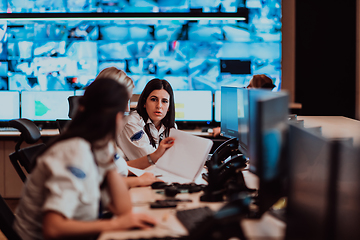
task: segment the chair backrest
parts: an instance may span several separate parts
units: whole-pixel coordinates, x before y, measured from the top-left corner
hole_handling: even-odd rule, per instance
[[[78,101],[81,96],[70,96],[69,98],[68,96],[69,110],[68,114],[69,118],[73,118],[77,110],[78,106]]]
[[[71,120],[65,119],[56,119],[56,121],[57,127],[60,133],[61,133],[65,130],[66,126],[70,121]]]
[[[39,128],[35,124],[35,123],[28,119],[23,118],[19,119],[10,120],[9,125],[17,129],[21,132],[20,139],[17,143],[15,147],[15,151],[9,155],[10,160],[12,164],[22,181],[25,182],[26,178],[26,174],[23,170],[23,167],[27,173],[31,172],[33,164],[32,162],[37,154],[40,150],[45,144],[42,143],[28,147],[20,149],[21,143],[25,141],[26,143],[31,144],[36,143],[40,139],[41,135]]]
[[[7,239],[11,240],[16,239],[14,240],[19,240],[21,239],[18,235],[13,229],[12,225],[15,218],[14,214],[13,213],[1,195],[0,196],[0,229]]]

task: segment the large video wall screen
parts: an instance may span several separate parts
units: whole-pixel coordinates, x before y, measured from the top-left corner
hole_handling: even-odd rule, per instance
[[[109,13],[132,13],[136,12],[145,13],[172,12],[190,12],[194,11],[209,12],[216,12],[233,13],[237,12],[239,8],[258,8],[264,5],[279,7],[281,0],[197,0],[0,0],[0,13],[75,13],[81,12],[88,13],[100,13],[104,12]]]
[[[156,13],[146,18],[125,18],[107,19],[91,18],[83,19],[79,18],[9,19],[0,21],[0,90],[50,91],[82,89],[93,81],[98,72],[107,67],[114,66],[124,70],[134,79],[136,87],[134,93],[140,93],[147,81],[155,77],[167,79],[175,90],[210,90],[214,92],[224,85],[246,86],[253,74],[266,74],[273,78],[278,90],[281,83],[281,12],[280,1],[248,1],[242,4],[248,8],[248,15],[237,18],[227,18],[225,13],[222,18],[178,18],[168,19],[156,18]],[[12,1],[12,6],[18,1]],[[27,1],[34,3],[41,1]],[[209,7],[203,6],[203,10]]]
[[[272,78],[276,86],[275,91],[281,89],[281,43],[282,39],[281,26],[281,0],[242,0],[206,1],[182,0],[178,1],[122,0],[65,0],[61,1],[27,0],[0,0],[0,90],[7,91],[50,91],[65,91],[82,90],[93,81],[98,73],[106,67],[114,66],[124,70],[135,81],[134,93],[139,95],[147,82],[153,78],[160,78],[168,80],[175,91],[198,90],[215,92],[220,90],[222,86],[246,87],[254,74],[266,74]],[[175,16],[169,18],[169,12]]]

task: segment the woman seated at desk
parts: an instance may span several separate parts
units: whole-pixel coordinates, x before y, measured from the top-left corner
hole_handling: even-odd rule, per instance
[[[124,129],[119,129],[117,132],[117,138],[118,152],[115,156],[115,162],[118,167],[120,173],[124,176],[128,175],[127,165],[139,168],[145,168],[150,165],[148,161],[155,162],[163,155],[165,151],[173,145],[173,138],[167,138],[159,144],[158,139],[160,134],[158,130],[154,128],[154,124],[148,128],[153,133],[158,133],[153,140],[156,141],[158,147],[157,149],[150,145],[149,137],[144,136],[144,131],[147,132],[146,128],[144,129],[145,124],[142,115],[153,116],[153,114],[147,114],[145,108],[138,108],[142,114],[141,116],[135,111],[124,119],[125,125]],[[164,80],[160,80],[156,79],[149,82],[142,95],[140,96],[147,98],[150,93],[157,92],[167,95],[166,97],[167,104],[162,104],[161,111],[165,113],[166,116],[157,116],[147,119],[151,122],[153,121],[149,119],[164,119],[164,126],[173,126],[175,123],[175,112],[172,88],[168,82]],[[98,75],[95,80],[103,78],[110,78],[126,86],[129,96],[131,97],[135,86],[132,79],[123,71],[114,67],[110,67],[102,70]],[[129,187],[144,186],[150,185],[156,181],[161,181],[151,173],[147,172],[139,177],[130,177],[125,179]],[[131,139],[137,138],[132,136],[136,133],[142,134],[137,141],[127,142],[129,135]],[[148,108],[156,108],[153,101],[149,100]],[[123,159],[125,157],[132,160],[127,162]],[[163,133],[163,130],[168,129],[163,126],[161,133]],[[145,102],[140,104],[145,106]],[[127,111],[130,110],[128,105]],[[168,124],[168,122],[173,124]],[[129,158],[130,156],[134,158]]]
[[[118,144],[128,161],[128,165],[134,167],[142,169],[154,164],[163,154],[167,148],[172,146],[174,138],[168,137],[171,128],[175,128],[175,108],[173,91],[171,85],[165,80],[157,79],[153,79],[148,82],[139,98],[137,106],[135,111],[130,112],[130,114],[126,119],[125,125],[122,131],[118,136]]]
[[[155,224],[155,220],[149,215],[132,213],[132,205],[127,187],[121,176],[118,172],[114,163],[113,158],[115,151],[115,133],[121,126],[128,99],[128,94],[124,86],[111,79],[101,79],[90,84],[85,93],[79,100],[79,108],[66,130],[51,142],[37,157],[32,173],[28,176],[21,199],[16,210],[14,228],[22,239],[48,239],[94,237],[103,231],[120,230],[135,228],[146,228],[150,224]],[[98,220],[100,198],[105,206],[116,216],[115,218]]]

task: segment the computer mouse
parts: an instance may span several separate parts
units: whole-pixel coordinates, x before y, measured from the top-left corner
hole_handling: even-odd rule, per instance
[[[157,182],[153,182],[151,185],[151,188],[154,189],[162,189],[166,187],[167,185],[167,183],[160,181],[155,181]]]
[[[180,194],[180,190],[177,187],[173,186],[168,186],[164,188],[165,191],[165,195],[169,197],[175,197],[179,192]]]

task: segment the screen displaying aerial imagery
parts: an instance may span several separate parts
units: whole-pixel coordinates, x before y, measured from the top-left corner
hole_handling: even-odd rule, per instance
[[[139,94],[150,79],[159,78],[168,80],[175,91],[194,90],[218,91],[223,86],[233,86],[242,87],[247,86],[253,74],[265,74],[272,78],[276,87],[274,91],[281,89],[281,42],[282,38],[281,27],[281,0],[211,1],[153,1],[160,8],[181,12],[184,9],[199,9],[203,12],[224,11],[215,18],[192,17],[180,18],[156,18],[156,10],[146,17],[121,18],[121,14],[114,18],[66,18],[66,13],[60,18],[31,18],[30,9],[42,9],[49,12],[64,7],[83,5],[81,9],[101,6],[105,9],[114,9],[120,6],[141,6],[152,1],[69,1],[32,1],[0,0],[0,7],[8,13],[25,11],[27,18],[1,18],[0,23],[0,90],[19,91],[65,91],[82,90],[93,81],[98,73],[106,67],[114,66],[125,71],[135,82],[134,94]],[[246,9],[239,18],[227,16],[225,9],[233,9]]]
[[[266,4],[270,6],[280,5],[281,0],[198,0],[0,0],[0,13],[76,13],[80,12],[85,13],[145,13],[172,12],[202,12],[207,13],[211,12],[230,13],[236,13],[242,8],[259,8],[263,5]]]

